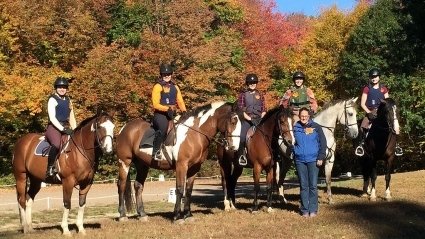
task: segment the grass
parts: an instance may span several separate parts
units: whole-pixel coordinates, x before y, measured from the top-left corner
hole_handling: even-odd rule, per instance
[[[194,196],[192,205],[195,221],[179,225],[172,222],[174,205],[166,202],[145,202],[145,208],[149,215],[149,219],[146,223],[131,216],[127,222],[117,222],[117,205],[86,208],[85,221],[85,226],[89,238],[243,238],[395,238],[424,238],[425,228],[425,190],[423,186],[424,170],[406,173],[394,174],[392,178],[392,191],[394,199],[388,202],[383,200],[384,190],[384,177],[379,177],[377,183],[378,202],[372,202],[360,197],[362,185],[362,180],[340,180],[333,183],[333,192],[336,203],[331,205],[326,203],[326,196],[323,192],[323,185],[320,186],[320,204],[318,217],[305,219],[298,215],[298,208],[299,192],[297,187],[286,190],[288,204],[281,204],[276,201],[273,206],[275,210],[272,214],[264,211],[254,214],[249,210],[252,206],[252,192],[247,192],[238,197],[238,210],[229,212],[223,212],[222,196],[218,193],[211,196]],[[24,235],[18,231],[19,217],[14,213],[7,214],[0,216],[0,238],[38,238],[49,239],[61,236],[60,222],[62,217],[62,211],[43,211],[33,215],[36,232],[29,235]],[[75,237],[80,237],[76,232],[75,221],[77,209],[72,209],[70,216],[70,229]],[[265,197],[264,192],[260,198],[261,205],[265,205]]]

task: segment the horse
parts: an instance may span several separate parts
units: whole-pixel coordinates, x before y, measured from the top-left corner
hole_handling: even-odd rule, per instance
[[[289,110],[277,107],[269,110],[258,125],[250,129],[247,134],[247,142],[246,146],[248,163],[253,166],[254,192],[254,199],[252,212],[258,212],[258,195],[260,188],[260,175],[263,170],[266,170],[267,200],[267,209],[269,213],[273,210],[271,206],[272,200],[272,195],[274,179],[274,173],[275,157],[277,153],[278,144],[285,144],[289,149],[294,141],[294,137],[292,131],[292,116]],[[237,181],[243,170],[243,166],[239,165],[238,160],[236,156],[236,152],[227,150],[223,147],[218,146],[217,151],[218,160],[220,165],[220,169],[224,194],[224,200],[225,212],[235,208],[235,190]]]
[[[234,137],[234,132],[240,132],[241,127],[241,123],[239,119],[240,115],[236,114],[234,109],[236,109],[234,104],[218,101],[196,108],[182,116],[177,122],[175,126],[175,143],[168,146],[163,147],[163,159],[167,153],[169,160],[152,160],[152,148],[139,149],[139,143],[144,136],[151,128],[151,124],[141,119],[135,119],[127,123],[122,129],[116,139],[116,151],[119,168],[118,193],[119,193],[119,221],[127,220],[126,209],[131,211],[132,205],[129,175],[130,164],[133,163],[137,172],[136,179],[134,184],[136,203],[136,210],[140,220],[147,220],[148,217],[144,210],[142,195],[144,185],[148,172],[149,168],[153,168],[163,170],[176,170],[176,201],[174,209],[174,222],[182,223],[186,220],[193,220],[190,206],[193,186],[196,174],[200,169],[202,163],[206,160],[210,143],[215,140],[215,135],[219,132],[223,135],[217,142],[230,149],[234,149],[234,145],[239,145],[239,137]],[[181,213],[181,200],[184,192],[185,193],[184,206],[184,211]],[[170,133],[165,141],[170,140]]]
[[[326,186],[327,198],[330,204],[333,203],[331,188],[331,174],[335,158],[336,142],[334,134],[337,122],[345,127],[345,132],[348,132],[348,137],[355,139],[358,135],[357,113],[355,103],[359,97],[357,97],[346,100],[340,100],[327,105],[318,113],[316,115],[313,120],[321,126],[325,135],[327,143],[327,155],[325,163],[325,168]],[[284,195],[283,181],[289,168],[291,165],[293,160],[285,144],[280,144],[282,153],[284,155],[282,163],[278,165],[277,174],[276,172],[279,190],[279,196],[283,202],[287,203],[287,201]]]
[[[82,121],[68,138],[66,143],[62,149],[56,164],[58,171],[57,178],[51,182],[61,183],[63,190],[63,200],[64,208],[61,226],[63,230],[63,235],[71,235],[68,226],[68,218],[71,205],[71,199],[73,188],[79,184],[79,206],[76,224],[77,225],[79,234],[85,234],[85,230],[83,226],[83,219],[87,193],[90,189],[93,181],[93,178],[98,166],[99,160],[103,153],[112,153],[113,149],[113,132],[114,126],[112,118],[108,113],[100,112],[95,115]],[[47,157],[43,154],[36,154],[37,146],[43,139],[43,135],[35,133],[29,133],[18,139],[14,146],[12,163],[13,173],[16,180],[16,190],[21,224],[24,233],[33,232],[32,217],[32,212],[31,208],[35,197],[41,188],[41,184],[45,179],[47,164]],[[26,187],[29,180],[29,188]]]
[[[385,179],[386,183],[385,200],[391,200],[390,184],[392,167],[395,156],[396,138],[400,132],[400,128],[398,120],[398,112],[395,100],[391,98],[388,98],[381,101],[377,111],[377,118],[372,121],[372,124],[368,134],[365,140],[365,156],[363,156],[363,178],[364,182],[363,189],[363,196],[367,196],[369,183],[371,183],[371,188],[369,198],[372,201],[376,201],[376,193],[375,184],[377,177],[377,161],[381,160],[385,162]]]

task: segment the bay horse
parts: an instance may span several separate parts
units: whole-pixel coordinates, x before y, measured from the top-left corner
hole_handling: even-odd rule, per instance
[[[363,158],[363,178],[364,182],[363,189],[363,196],[367,196],[367,194],[369,183],[371,183],[371,188],[369,198],[372,201],[376,201],[376,193],[375,184],[377,177],[377,161],[381,160],[385,162],[385,178],[386,184],[385,199],[389,200],[392,198],[390,190],[390,184],[392,167],[395,156],[396,138],[400,132],[400,128],[398,120],[398,112],[395,100],[391,98],[388,98],[381,101],[377,111],[377,118],[372,121],[372,124],[368,134],[365,140],[365,155]]]
[[[239,135],[241,127],[240,116],[235,113],[236,106],[234,104],[218,101],[196,108],[182,116],[177,122],[175,126],[175,144],[165,147],[166,152],[172,160],[152,160],[152,148],[139,149],[139,143],[146,132],[150,130],[151,124],[141,119],[136,119],[129,122],[122,128],[116,140],[116,152],[119,165],[119,178],[118,182],[119,206],[118,210],[120,214],[119,220],[126,220],[126,209],[130,210],[132,205],[129,175],[130,164],[133,163],[137,172],[136,179],[134,184],[136,203],[136,211],[141,220],[147,220],[148,217],[144,209],[142,197],[142,193],[149,168],[153,168],[163,170],[176,170],[176,203],[174,209],[174,221],[179,223],[188,220],[192,220],[192,215],[190,206],[193,186],[196,174],[200,169],[202,163],[206,160],[210,143],[215,140],[215,136],[219,131],[222,135],[219,143],[224,141],[225,145],[230,149],[234,149],[234,145],[239,145],[239,137],[234,137],[235,132]],[[181,213],[181,200],[185,192],[184,205],[184,211]],[[170,138],[170,134],[168,134],[166,141]]]
[[[253,168],[254,190],[254,199],[252,212],[258,212],[258,196],[260,189],[260,175],[263,170],[266,172],[267,201],[267,209],[270,213],[273,209],[271,208],[274,179],[274,172],[275,160],[278,152],[279,144],[285,144],[289,149],[294,141],[292,129],[293,124],[291,112],[287,109],[277,107],[268,111],[259,124],[248,131],[247,140],[247,156],[248,162]],[[235,204],[235,192],[237,181],[243,170],[243,166],[239,165],[236,152],[228,150],[220,146],[217,149],[218,160],[220,165],[222,180],[222,185],[224,192],[224,202],[225,210],[228,211],[232,209],[236,209]]]
[[[86,119],[79,124],[62,149],[56,164],[58,169],[57,183],[62,183],[64,211],[61,225],[64,235],[71,235],[68,226],[68,218],[71,205],[71,198],[73,189],[77,184],[79,187],[79,206],[76,224],[80,234],[85,234],[85,230],[83,226],[84,209],[86,204],[86,196],[91,187],[94,175],[98,167],[99,159],[103,153],[111,153],[113,150],[113,134],[114,124],[110,115],[100,112],[94,116]],[[46,155],[36,155],[35,152],[37,146],[44,136],[36,133],[29,133],[18,139],[14,147],[12,164],[14,176],[16,180],[16,188],[20,219],[24,234],[33,231],[32,218],[32,206],[35,197],[41,187],[41,183],[45,180],[47,164],[47,159]]]
[[[356,138],[358,135],[357,112],[355,103],[359,97],[357,97],[344,100],[340,100],[326,105],[321,111],[317,113],[313,120],[321,126],[325,135],[327,143],[327,155],[324,166],[325,168],[326,186],[327,198],[329,203],[333,203],[331,188],[331,175],[335,157],[336,144],[335,133],[335,129],[337,122],[345,127],[345,131],[350,138]],[[293,161],[292,156],[288,157],[289,153],[285,144],[280,144],[284,157],[282,163],[278,165],[277,173],[276,173],[279,189],[279,195],[282,201],[287,202],[284,195],[283,181],[285,178],[287,172]]]

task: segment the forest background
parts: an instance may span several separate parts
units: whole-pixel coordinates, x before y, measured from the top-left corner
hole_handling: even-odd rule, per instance
[[[1,0],[0,5],[0,176],[2,183],[12,182],[11,163],[13,146],[18,137],[30,132],[44,132],[47,122],[46,104],[48,96],[53,93],[53,82],[58,75],[71,79],[70,91],[78,123],[93,114],[99,106],[117,110],[115,115],[116,133],[129,120],[138,117],[150,119],[152,115],[150,96],[152,87],[158,78],[159,63],[171,63],[175,71],[174,78],[181,89],[189,109],[217,100],[235,101],[238,93],[244,86],[244,75],[255,72],[260,78],[259,89],[265,93],[268,109],[275,107],[285,89],[292,84],[292,71],[301,70],[307,74],[306,84],[314,90],[320,106],[338,99],[360,96],[362,87],[368,83],[367,71],[374,66],[382,70],[381,80],[390,88],[390,96],[397,100],[401,117],[402,134],[399,140],[406,153],[397,160],[395,171],[407,171],[425,168],[424,156],[425,130],[425,17],[425,2],[421,0],[359,0],[351,12],[341,11],[335,6],[323,10],[315,17],[298,14],[284,15],[276,11],[274,0],[47,0]],[[358,171],[352,141],[345,138],[342,126],[337,132],[339,143],[334,174],[349,171]],[[106,178],[116,177],[117,168],[114,156],[103,159],[97,177]],[[211,174],[218,171],[212,166],[202,173]],[[212,149],[210,158],[215,159]]]

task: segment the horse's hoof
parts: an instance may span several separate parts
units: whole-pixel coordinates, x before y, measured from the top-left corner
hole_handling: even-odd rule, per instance
[[[79,233],[78,231],[79,235],[85,236],[86,234],[86,230],[82,229],[84,230],[80,230]]]
[[[148,216],[140,216],[139,218],[138,216],[138,220],[142,222],[147,222],[148,220]]]
[[[272,207],[268,207],[267,210],[268,213],[274,213],[275,212],[273,208]]]
[[[192,216],[191,217],[185,218],[184,221],[187,222],[193,222],[197,220]]]
[[[377,200],[377,198],[375,197],[370,197],[369,200],[373,202],[376,202]]]
[[[128,221],[128,217],[124,216],[126,217],[119,217],[118,220],[119,222],[123,222]]]
[[[329,197],[328,202],[330,205],[335,203],[333,199],[331,197],[330,199]]]
[[[366,193],[364,193],[360,196],[362,198],[366,198],[370,196]]]
[[[180,225],[185,223],[185,220],[183,219],[177,219],[176,221],[175,219],[173,223],[176,224]]]
[[[388,196],[384,198],[386,199],[384,200],[388,201],[392,201],[392,197],[390,196]]]
[[[64,233],[63,231],[63,236],[71,237],[72,236],[70,231],[65,231]]]

